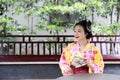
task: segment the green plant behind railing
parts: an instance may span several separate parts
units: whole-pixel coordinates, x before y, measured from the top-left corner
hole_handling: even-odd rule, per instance
[[[99,23],[95,23],[97,24],[92,25],[92,29],[94,34],[108,35],[117,35],[118,34],[119,36],[120,32],[120,23],[114,23],[110,25],[103,24]]]

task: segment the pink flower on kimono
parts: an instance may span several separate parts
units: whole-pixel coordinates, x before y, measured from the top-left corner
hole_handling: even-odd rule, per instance
[[[97,54],[97,51],[95,50],[94,49],[93,54]]]
[[[88,50],[88,52],[87,50],[88,54],[92,55],[90,54],[92,54],[92,50]]]
[[[87,58],[86,54],[82,57]]]
[[[86,58],[91,59],[92,55],[92,50],[88,50],[86,53]]]
[[[92,55],[91,59],[94,61],[95,59]]]
[[[64,52],[63,53],[62,57],[64,61],[65,60],[66,60]]]
[[[86,54],[86,51],[84,51],[84,54]]]
[[[75,45],[71,50],[71,56],[72,56],[77,53],[78,49],[78,45]]]

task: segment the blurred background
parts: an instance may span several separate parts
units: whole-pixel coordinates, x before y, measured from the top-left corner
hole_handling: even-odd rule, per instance
[[[64,47],[69,43],[73,41],[74,41],[73,31],[73,27],[75,23],[83,19],[88,19],[93,23],[92,26],[92,32],[94,36],[91,40],[97,47],[99,47],[103,55],[105,62],[105,69],[104,73],[116,74],[120,74],[120,41],[120,0],[0,0],[0,79],[8,78],[9,79],[43,79],[53,78],[52,79],[62,76],[59,67],[58,63],[60,55]],[[113,57],[116,56],[118,57]]]

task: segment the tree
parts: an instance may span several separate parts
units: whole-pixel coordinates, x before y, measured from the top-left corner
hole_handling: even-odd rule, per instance
[[[119,22],[119,12],[120,14],[119,5],[119,1],[117,0],[2,0],[0,5],[2,4],[0,11],[1,14],[5,14],[2,16],[5,17],[0,19],[4,33],[5,35],[6,33],[7,27],[9,31],[11,28],[11,31],[16,30],[16,31],[18,30],[22,32],[25,32],[25,30],[30,30],[30,35],[31,34],[34,34],[34,32],[33,28],[36,27],[40,30],[46,30],[50,32],[50,34],[59,35],[59,32],[66,31],[66,29],[71,28],[72,28],[73,25],[81,19],[85,19],[89,17],[93,17],[91,19],[94,24],[97,22],[95,22],[96,20],[94,16],[96,15],[101,16],[101,17],[106,18],[110,17],[110,20],[111,24],[116,24]],[[22,26],[19,24],[16,23],[18,22],[4,13],[8,13],[7,12],[11,13],[14,17],[14,14],[21,15],[21,13],[24,13],[24,15],[28,20],[28,26],[30,26],[30,29],[26,26]],[[35,25],[37,26],[33,26],[34,18],[35,17],[39,17],[40,19],[40,21]],[[113,10],[117,10],[116,13],[116,20],[114,23],[113,17],[112,17],[114,14]],[[7,19],[9,19],[9,23],[7,21],[7,23],[2,22],[4,18]],[[7,25],[9,24],[10,22],[12,25],[11,27]],[[93,27],[96,28],[101,28],[101,26],[96,26],[98,27]],[[101,34],[93,30],[94,33]],[[37,4],[42,3],[42,6],[41,6]],[[21,26],[23,28],[21,28],[17,26]],[[106,25],[108,26],[107,28],[111,25]],[[3,28],[3,23],[4,23],[4,27]],[[31,19],[31,23],[30,20],[30,18]],[[116,28],[119,29],[119,27]],[[31,26],[30,23],[32,24]],[[102,33],[105,34],[107,33]],[[4,10],[3,8],[4,6]],[[13,23],[14,21],[14,25]],[[117,23],[115,23],[116,21]],[[101,24],[103,24],[102,22]],[[107,30],[106,28],[105,30]],[[117,9],[116,8],[117,6]],[[114,27],[113,28],[114,30]]]

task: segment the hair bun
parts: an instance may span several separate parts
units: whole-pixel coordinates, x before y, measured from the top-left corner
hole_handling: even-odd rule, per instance
[[[86,29],[90,32],[91,32],[91,24],[92,24],[90,20],[86,19],[81,21],[85,24],[83,25],[86,25]]]
[[[90,20],[86,19],[85,20],[81,20],[78,22],[88,26],[92,26],[90,25],[92,24]]]
[[[91,24],[91,21],[86,19],[85,21],[86,21],[87,26],[91,26],[92,22]]]

